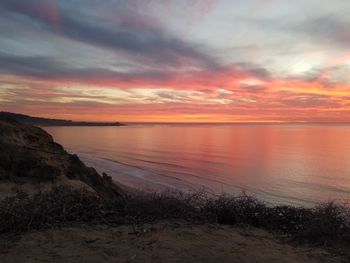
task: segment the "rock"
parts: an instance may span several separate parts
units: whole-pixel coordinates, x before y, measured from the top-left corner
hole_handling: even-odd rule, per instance
[[[22,183],[42,184],[49,183],[53,184],[57,183],[70,185],[74,181],[79,181],[93,189],[101,196],[108,198],[124,195],[124,191],[107,176],[101,177],[94,168],[87,167],[77,156],[67,153],[62,146],[54,142],[52,136],[40,128],[27,124],[22,123],[6,118],[0,118],[0,180],[15,183]]]

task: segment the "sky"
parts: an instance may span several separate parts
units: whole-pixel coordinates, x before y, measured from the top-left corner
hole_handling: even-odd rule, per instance
[[[0,0],[0,110],[44,117],[92,121],[154,122],[350,122],[350,1],[346,0],[173,0]]]

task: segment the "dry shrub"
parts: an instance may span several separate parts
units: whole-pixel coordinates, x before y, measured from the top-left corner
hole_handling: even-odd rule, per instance
[[[75,223],[94,224],[141,224],[153,222],[159,220],[177,219],[197,223],[211,223],[231,225],[249,225],[288,235],[300,241],[310,242],[316,244],[323,244],[336,241],[350,241],[350,208],[348,204],[340,204],[333,202],[326,203],[310,208],[287,206],[271,206],[251,196],[244,194],[237,196],[209,196],[202,192],[187,194],[180,192],[144,193],[116,199],[103,199],[92,193],[85,190],[79,190],[64,186],[60,186],[49,191],[30,196],[20,191],[16,195],[0,201],[0,233],[9,233],[22,232],[34,229],[48,228]]]

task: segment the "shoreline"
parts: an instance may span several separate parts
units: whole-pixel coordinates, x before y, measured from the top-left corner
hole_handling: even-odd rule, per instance
[[[85,234],[100,226],[108,230],[100,232],[104,241],[109,228],[132,227],[136,236],[146,234],[144,225],[157,225],[163,222],[174,222],[180,231],[169,244],[176,257],[176,247],[186,240],[185,236],[189,231],[183,224],[198,228],[195,235],[205,238],[208,234],[205,229],[207,225],[214,226],[213,239],[218,234],[217,229],[234,227],[238,229],[253,228],[270,233],[273,244],[281,244],[281,238],[285,238],[290,244],[294,243],[299,247],[306,243],[313,250],[322,248],[325,253],[334,253],[342,257],[348,253],[346,249],[350,244],[350,206],[346,204],[327,202],[311,208],[286,206],[270,206],[256,198],[245,194],[233,196],[225,195],[209,196],[204,192],[184,193],[179,191],[157,192],[145,192],[134,189],[124,189],[121,185],[112,182],[112,178],[105,174],[100,175],[94,168],[85,166],[78,156],[67,153],[60,144],[55,143],[50,135],[40,128],[14,121],[0,120],[0,144],[1,150],[0,177],[1,183],[11,182],[15,187],[3,191],[3,195],[7,190],[11,195],[0,200],[0,237],[5,243],[5,248],[0,250],[0,254],[16,256],[18,247],[33,234],[40,237],[35,243],[24,243],[26,247],[38,246],[48,233],[55,235],[55,231],[75,226],[77,235]],[[46,236],[48,250],[55,254],[55,239]],[[18,238],[11,248],[6,248],[6,241],[12,236]],[[211,237],[197,246],[212,247]],[[220,245],[230,241],[238,243],[231,234]],[[25,184],[30,184],[34,189],[26,194]],[[27,251],[23,256],[41,257]],[[233,254],[232,258],[243,255],[244,250],[239,250],[237,255]],[[274,245],[268,248],[273,253],[277,253]],[[111,242],[121,241],[117,235]],[[343,262],[337,259],[328,262]],[[56,251],[64,252],[64,248],[60,248]],[[194,253],[193,258],[201,255]],[[133,247],[128,248],[133,252]],[[246,242],[250,240],[248,235]]]
[[[238,195],[244,192],[251,196],[255,196],[259,199],[273,206],[280,205],[286,205],[290,206],[311,208],[318,204],[330,201],[341,202],[345,199],[341,198],[329,199],[322,200],[309,200],[291,196],[276,195],[272,193],[263,193],[250,191],[249,189],[236,187],[235,190],[231,184],[230,186],[232,191],[215,191],[208,186],[203,185],[199,187],[185,183],[177,186],[176,185],[158,180],[154,180],[143,177],[137,173],[143,167],[137,167],[105,158],[99,158],[92,154],[82,152],[74,151],[70,148],[70,152],[77,154],[82,161],[89,166],[94,168],[101,174],[104,172],[111,176],[114,182],[120,183],[130,188],[134,188],[140,191],[158,192],[167,191],[181,191],[188,193],[202,191],[207,191],[208,194],[219,195],[223,194],[230,195]],[[216,189],[220,188],[221,183],[216,183]],[[123,169],[121,174],[119,169]],[[136,171],[137,175],[133,175]]]

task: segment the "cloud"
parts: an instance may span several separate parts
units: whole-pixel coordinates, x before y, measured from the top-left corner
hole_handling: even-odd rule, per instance
[[[16,0],[0,0],[0,7],[19,13],[32,17],[34,17],[39,20],[46,22],[46,23],[50,23],[55,26],[59,26],[60,22],[60,17],[59,10],[55,2],[51,0],[30,0],[26,1]]]
[[[240,85],[240,88],[249,93],[263,93],[267,91],[267,88],[265,86],[259,85],[247,84],[244,84]]]
[[[1,33],[0,40],[0,98],[2,109],[20,111],[24,113],[55,117],[84,118],[96,119],[143,120],[175,118],[220,121],[252,121],[256,120],[273,121],[340,120],[340,116],[350,120],[350,90],[348,46],[349,42],[348,17],[335,12],[326,14],[316,9],[307,9],[305,13],[310,12],[310,16],[306,17],[300,14],[299,2],[276,1],[263,12],[245,14],[242,10],[251,10],[250,5],[242,1],[226,1],[210,15],[214,1],[103,0],[0,0]],[[236,26],[243,12],[243,25]]]
[[[278,36],[282,37],[283,36],[293,42],[297,40],[308,41],[317,46],[328,45],[335,45],[341,48],[350,48],[350,18],[347,11],[346,9],[335,12],[329,12],[317,14],[316,12],[307,17],[287,17],[282,20],[282,17],[266,18],[242,18],[242,21],[255,28],[261,28],[268,32],[274,37]],[[286,43],[288,48],[293,48],[290,43]],[[301,34],[303,38],[301,39]],[[348,8],[350,8],[349,4]]]
[[[204,47],[181,40],[180,38],[164,31],[161,26],[150,23],[148,17],[143,17],[138,14],[131,13],[119,15],[114,21],[109,21],[100,16],[98,17],[80,12],[73,13],[65,8],[60,8],[54,1],[48,0],[2,0],[2,12],[13,12],[30,18],[41,24],[47,31],[55,33],[74,40],[104,48],[117,52],[121,52],[140,62],[151,64],[155,66],[165,66],[173,68],[180,67],[215,68],[220,66],[216,60],[205,52],[201,51]]]
[[[56,79],[64,81],[66,80],[70,81],[73,80],[77,82],[84,82],[102,79],[110,80],[131,81],[134,79],[156,79],[160,80],[164,79],[167,75],[166,73],[159,71],[128,72],[121,72],[115,71],[105,68],[75,68],[52,57],[38,56],[15,56],[5,55],[0,53],[0,72],[10,74],[21,76],[48,79]]]
[[[67,75],[71,73],[60,63],[51,58],[47,57],[42,57],[38,56],[30,57],[17,56],[3,55],[0,54],[0,71],[4,73],[8,73],[18,75],[39,77],[43,77],[47,78],[55,76]]]
[[[294,27],[295,31],[304,33],[307,37],[316,41],[323,41],[318,44],[327,43],[335,44],[341,47],[346,48],[350,48],[350,19],[346,19],[347,15],[338,14],[334,14],[326,15],[304,21],[303,23]]]
[[[343,107],[339,100],[330,96],[323,95],[305,94],[289,94],[289,96],[282,96],[281,101],[281,103],[287,107],[292,108],[313,108],[322,107],[323,109],[328,108],[339,108]]]
[[[176,95],[175,89],[196,90],[202,90],[206,88],[209,90],[214,90],[223,88],[229,89],[239,85],[240,81],[247,79],[257,80],[261,79],[265,81],[269,79],[269,74],[266,70],[251,66],[251,68],[240,63],[221,70],[214,69],[190,70],[185,72],[181,71],[154,69],[155,70],[127,71],[120,71],[106,67],[77,67],[53,57],[37,56],[22,56],[6,55],[0,53],[0,73],[7,74],[36,79],[40,79],[50,81],[55,81],[59,83],[67,83],[72,82],[90,84],[98,84],[104,86],[108,86],[121,87],[127,89],[138,87],[168,87],[173,89]]]

